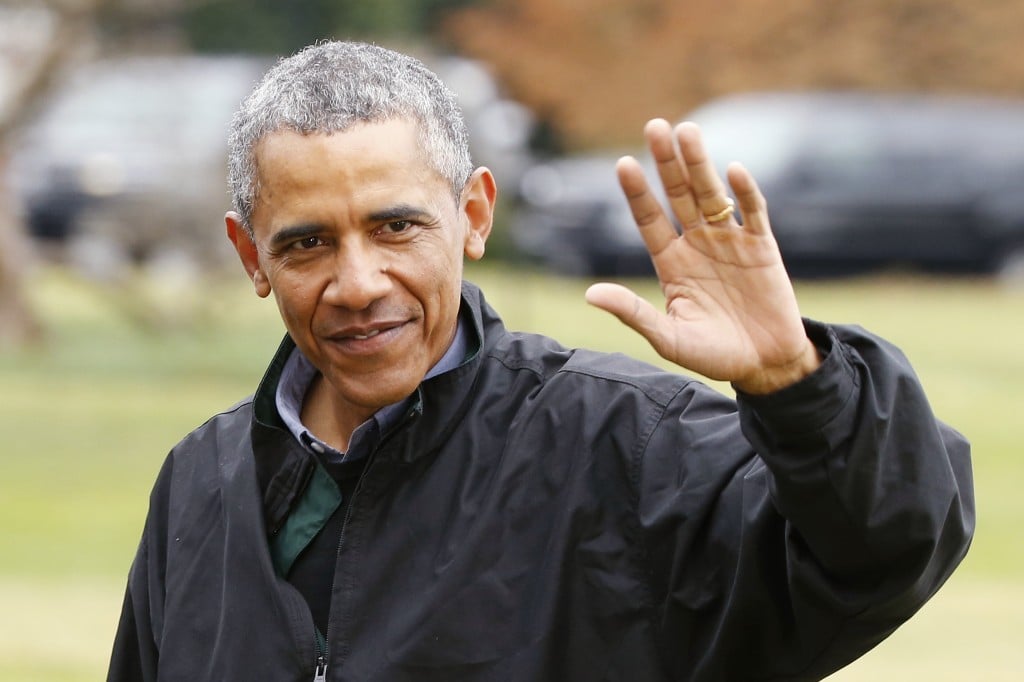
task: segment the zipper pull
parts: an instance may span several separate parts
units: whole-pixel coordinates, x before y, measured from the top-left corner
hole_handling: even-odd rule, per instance
[[[315,671],[314,682],[326,682],[326,675],[327,667],[325,659],[323,655],[318,655]]]

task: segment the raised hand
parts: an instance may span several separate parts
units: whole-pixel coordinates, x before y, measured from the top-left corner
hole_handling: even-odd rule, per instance
[[[765,201],[752,176],[738,163],[730,165],[727,175],[744,221],[742,225],[733,218],[733,203],[705,151],[697,125],[683,122],[673,130],[667,120],[650,120],[644,131],[671,209],[682,229],[680,234],[647,183],[639,163],[630,156],[618,160],[617,173],[633,215],[654,264],[666,301],[664,314],[624,286],[607,283],[593,284],[586,293],[586,301],[611,313],[645,337],[662,357],[711,379],[731,382],[738,390],[754,394],[764,394],[789,385],[813,371],[821,361],[805,333],[793,290],[771,231]]]

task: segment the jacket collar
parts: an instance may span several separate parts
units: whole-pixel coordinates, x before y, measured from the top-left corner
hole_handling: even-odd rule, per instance
[[[286,334],[265,373],[253,398],[253,417],[250,431],[258,482],[262,496],[266,527],[269,535],[276,533],[284,522],[296,496],[305,486],[314,469],[314,461],[289,432],[278,414],[275,403],[275,391],[288,358],[296,345]]]

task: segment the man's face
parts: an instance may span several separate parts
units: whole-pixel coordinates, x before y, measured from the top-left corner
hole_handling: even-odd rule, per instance
[[[323,374],[334,411],[363,420],[380,407],[409,396],[453,341],[460,301],[463,255],[480,258],[490,228],[495,193],[493,179],[487,169],[478,169],[457,201],[447,182],[424,161],[413,122],[397,119],[389,122],[359,125],[343,133],[303,135],[290,131],[273,132],[258,144],[259,191],[252,221],[254,237],[251,241],[233,213],[227,216],[228,232],[261,297],[274,293],[285,326],[300,349]]]

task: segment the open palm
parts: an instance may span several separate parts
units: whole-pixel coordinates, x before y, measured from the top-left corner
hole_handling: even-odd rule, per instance
[[[638,162],[629,156],[620,160],[616,171],[657,273],[666,300],[664,313],[623,286],[605,283],[592,286],[587,293],[588,302],[612,313],[645,337],[660,355],[682,367],[716,380],[730,381],[741,390],[752,393],[766,393],[797,381],[818,366],[817,354],[804,331],[793,289],[770,229],[765,201],[751,175],[739,164],[731,165],[727,175],[743,216],[742,226],[733,217],[725,189],[705,151],[696,125],[684,122],[674,130],[661,119],[650,122],[644,130],[672,211],[682,230],[681,235],[651,190]]]

